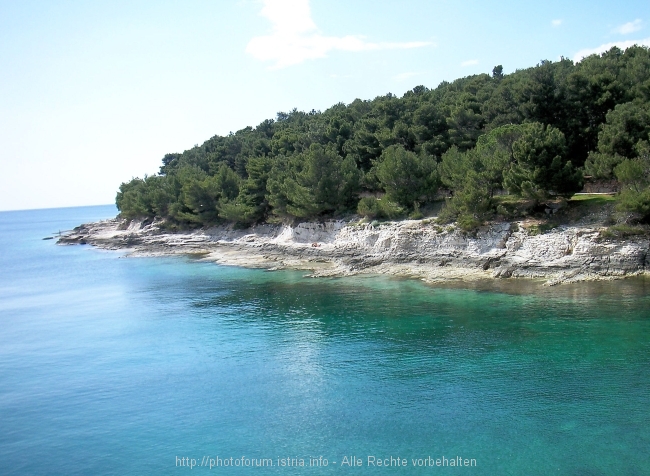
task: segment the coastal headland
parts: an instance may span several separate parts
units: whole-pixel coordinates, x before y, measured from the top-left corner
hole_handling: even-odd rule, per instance
[[[382,274],[419,278],[427,282],[448,282],[503,278],[526,278],[550,285],[589,280],[605,280],[643,274],[649,270],[650,212],[650,95],[650,48],[636,45],[623,51],[615,47],[575,63],[563,57],[505,75],[503,65],[496,65],[491,72],[442,82],[432,90],[422,84],[398,97],[392,94],[335,105],[323,111],[294,109],[225,136],[217,135],[180,153],[166,153],[158,172],[121,183],[115,199],[120,219],[80,226],[58,242],[63,243],[88,243],[102,248],[125,249],[132,255],[196,254],[198,258],[226,264],[273,269],[305,269],[315,276]]]
[[[309,271],[313,277],[379,274],[416,278],[431,283],[439,282],[518,278],[541,279],[548,285],[590,280],[606,280],[646,274],[650,268],[650,239],[645,236],[614,239],[603,236],[603,228],[596,225],[566,225],[538,234],[524,222],[507,222],[486,224],[473,233],[465,233],[453,225],[442,227],[427,219],[376,223],[361,223],[357,220],[331,220],[320,222],[304,222],[296,225],[262,224],[240,230],[228,225],[208,227],[189,231],[166,231],[160,220],[128,220],[117,218],[82,225],[58,238],[58,244],[88,244],[103,249],[127,251],[127,256],[156,256],[190,254],[218,264],[269,269],[296,269]]]

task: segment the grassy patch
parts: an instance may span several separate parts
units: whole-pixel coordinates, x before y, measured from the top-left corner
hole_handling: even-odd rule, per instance
[[[620,224],[618,225],[613,225],[602,231],[601,231],[599,236],[602,238],[625,238],[635,236],[641,236],[650,234],[650,230],[647,226],[639,225],[635,225]]]
[[[599,194],[575,194],[567,203],[568,206],[559,213],[557,219],[565,223],[573,223],[582,220],[586,220],[590,222],[604,224],[613,223],[612,215],[614,214],[616,203],[619,197],[614,194],[603,195]]]
[[[512,195],[504,195],[500,196],[492,197],[495,208],[497,214],[506,219],[511,219],[528,216],[532,213],[533,208],[535,204],[533,200],[523,198]]]
[[[597,194],[574,194],[570,200],[571,203],[576,203],[588,205],[596,205],[610,203],[614,202],[618,199],[616,194],[609,194],[605,195]]]

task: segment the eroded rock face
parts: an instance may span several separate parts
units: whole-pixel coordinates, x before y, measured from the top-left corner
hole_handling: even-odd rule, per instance
[[[645,238],[622,240],[600,240],[598,228],[580,227],[563,227],[538,235],[531,235],[522,227],[514,227],[509,223],[497,223],[486,226],[471,236],[449,227],[445,230],[423,221],[413,220],[381,224],[377,226],[352,224],[344,221],[310,222],[293,226],[264,224],[241,230],[225,226],[186,232],[165,232],[157,221],[129,222],[114,219],[80,226],[58,240],[60,244],[88,244],[107,249],[127,249],[132,255],[152,255],[186,253],[203,253],[206,258],[220,263],[256,267],[309,269],[319,276],[346,275],[360,273],[382,273],[414,276],[430,281],[450,279],[497,278],[546,278],[550,284],[592,279],[608,279],[644,273],[649,269],[649,240]]]

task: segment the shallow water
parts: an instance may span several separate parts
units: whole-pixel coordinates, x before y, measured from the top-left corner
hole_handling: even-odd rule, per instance
[[[643,279],[543,288],[525,281],[472,284],[470,289],[425,286],[421,282],[383,278],[308,279],[300,272],[269,272],[221,266],[185,258],[123,258],[121,253],[101,251],[87,246],[62,247],[41,239],[84,222],[115,215],[114,207],[77,208],[0,213],[0,470],[1,474],[178,474],[195,461],[193,472],[227,474],[330,474],[342,471],[417,474],[431,473],[561,475],[650,474],[650,281]],[[475,459],[476,467],[413,467],[413,459],[440,459]],[[200,466],[243,457],[244,463],[269,458],[272,468]],[[368,467],[368,457],[407,459],[407,467]],[[306,468],[277,467],[285,457],[304,461]],[[326,457],[328,466],[309,466],[311,458]],[[341,464],[358,457],[364,465],[353,469]]]

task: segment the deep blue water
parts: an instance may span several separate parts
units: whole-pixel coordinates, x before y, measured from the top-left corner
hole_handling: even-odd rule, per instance
[[[307,279],[298,272],[271,272],[219,266],[186,258],[130,258],[85,246],[59,246],[42,238],[85,222],[115,215],[114,206],[0,212],[0,474],[239,474],[414,474],[650,475],[650,281],[642,279],[541,289],[524,282],[500,290],[435,288],[416,282],[383,278]],[[412,467],[413,460],[427,457],[475,459],[476,467]],[[200,467],[218,458],[271,459],[273,467]],[[328,467],[277,467],[282,458],[304,459],[326,457]],[[407,459],[407,467],[368,467],[368,457]],[[341,467],[344,456],[360,458],[362,467]]]

